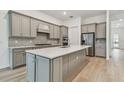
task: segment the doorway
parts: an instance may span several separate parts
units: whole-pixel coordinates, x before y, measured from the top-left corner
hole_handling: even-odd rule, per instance
[[[110,28],[111,30],[111,62],[115,62],[115,61],[119,63],[123,61],[124,59],[124,10],[120,11],[121,10],[111,10],[110,13],[110,18],[111,22],[110,20],[111,24]]]
[[[112,43],[113,49],[119,49],[119,35],[120,34],[116,33],[111,36],[113,36]]]

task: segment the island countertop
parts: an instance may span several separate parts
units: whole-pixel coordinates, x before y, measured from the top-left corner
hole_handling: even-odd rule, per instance
[[[29,53],[37,55],[51,59],[52,59],[62,56],[75,52],[81,50],[91,47],[87,45],[72,45],[72,46],[65,48],[60,47],[62,46],[57,47],[53,47],[40,49],[30,50],[26,50],[27,53]]]

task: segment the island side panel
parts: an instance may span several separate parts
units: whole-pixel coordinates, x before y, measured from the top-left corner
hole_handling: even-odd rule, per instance
[[[27,76],[27,81],[31,82],[35,82],[35,78],[36,80],[35,75],[36,71],[35,70],[36,66],[35,68],[36,59],[35,61],[35,55],[34,55],[30,53],[26,53],[26,64],[27,74],[26,78]]]
[[[50,69],[49,71],[50,67],[50,63],[49,65],[50,60],[47,58],[39,56],[36,56],[36,82],[49,82],[50,80],[49,76],[50,78],[49,74],[50,76]]]

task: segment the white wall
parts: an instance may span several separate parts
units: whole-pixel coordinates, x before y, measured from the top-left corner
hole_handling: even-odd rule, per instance
[[[69,32],[69,36],[70,42],[72,45],[80,45],[81,31],[81,17],[76,17],[78,18],[73,18],[67,21],[65,21],[64,20],[63,25],[65,25],[69,27],[69,31],[68,29]],[[77,30],[77,31],[74,30],[78,29]],[[75,33],[75,37],[74,35]],[[74,37],[73,38],[73,36],[74,36]],[[78,42],[75,42],[76,41]]]
[[[8,21],[8,11],[6,10],[7,11],[3,10],[4,11],[0,10],[0,61],[1,59],[0,64],[0,69],[3,68],[10,66],[9,65],[9,57],[8,42],[8,35],[9,29],[8,24],[9,26]],[[55,18],[47,15],[39,11],[30,10],[26,10],[22,11],[23,10],[19,10],[17,11],[16,9],[16,12],[23,13],[23,14],[31,16],[45,21],[56,24],[61,25],[62,21]]]
[[[85,18],[82,17],[82,24],[86,24],[97,23],[106,22],[106,14],[97,16]]]
[[[8,25],[8,17],[7,12],[9,11],[5,11],[1,10],[0,13],[0,68],[4,68],[9,66],[9,58],[8,45],[8,30],[9,32]]]

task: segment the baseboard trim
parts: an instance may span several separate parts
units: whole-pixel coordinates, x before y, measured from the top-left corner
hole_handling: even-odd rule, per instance
[[[4,67],[6,68],[2,68],[1,67],[0,72],[3,71],[11,69],[10,70],[12,69],[9,67]]]

